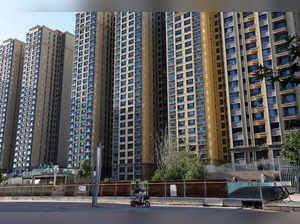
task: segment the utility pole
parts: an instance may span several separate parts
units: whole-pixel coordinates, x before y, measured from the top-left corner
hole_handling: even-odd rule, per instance
[[[99,193],[99,187],[101,175],[101,154],[103,147],[103,146],[101,143],[97,146],[96,151],[96,175],[95,179],[96,179],[93,190],[92,203],[92,207],[97,207],[97,197]]]

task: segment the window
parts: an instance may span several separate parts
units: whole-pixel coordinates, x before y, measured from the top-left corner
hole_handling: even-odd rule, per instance
[[[187,105],[188,109],[193,109],[194,107],[194,103],[191,103]]]
[[[175,28],[180,28],[181,27],[181,23],[176,23],[175,26]]]
[[[190,111],[189,113],[188,111],[188,117],[192,117],[196,114],[195,113],[194,111]]]
[[[194,100],[194,95],[190,95],[188,96],[187,97],[188,102],[189,101]]]
[[[249,26],[250,27],[254,25],[254,22],[253,21],[249,21],[249,22],[244,23],[244,27],[246,30]]]
[[[279,29],[283,27],[286,27],[287,25],[286,21],[282,21],[274,23],[273,24],[273,29]]]
[[[190,126],[191,125],[195,125],[195,120],[188,120],[188,125]]]
[[[178,124],[179,127],[181,127],[185,126],[185,121],[179,121]]]
[[[289,108],[284,108],[284,115],[287,116],[293,116],[297,114],[297,108],[295,107],[287,107]]]
[[[189,87],[188,89],[187,87],[187,93],[189,93],[193,92],[193,87]]]
[[[184,110],[184,107],[186,106],[182,105],[178,105],[177,107],[179,111]]]
[[[186,84],[188,85],[193,84],[193,79],[188,79],[190,80],[186,80]]]
[[[227,27],[229,28],[225,28],[225,33],[232,33],[233,31],[233,27]]]
[[[178,113],[178,118],[181,119],[185,117],[185,114],[183,113]]]
[[[175,30],[175,34],[176,36],[181,34],[183,32],[181,30],[177,30],[176,32]]]
[[[182,129],[178,131],[179,135],[185,135],[185,131],[186,130]]]
[[[227,49],[226,52],[228,54],[234,54],[235,52],[235,48],[233,47],[234,48]]]
[[[195,136],[191,136],[193,137],[189,137],[189,142],[196,142],[196,140]]]
[[[282,101],[284,103],[294,102],[296,99],[296,95],[294,94],[290,94],[288,95],[284,95]]]
[[[255,32],[249,32],[245,34],[245,39],[248,39],[255,36]]]

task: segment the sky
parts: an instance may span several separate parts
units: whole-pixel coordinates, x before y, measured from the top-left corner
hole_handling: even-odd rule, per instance
[[[28,12],[12,10],[4,11],[0,10],[0,44],[5,40],[11,38],[15,38],[25,42],[26,34],[30,28],[39,25],[44,25],[52,29],[57,29],[63,31],[67,31],[74,34],[75,26],[75,12],[32,12],[26,11]]]

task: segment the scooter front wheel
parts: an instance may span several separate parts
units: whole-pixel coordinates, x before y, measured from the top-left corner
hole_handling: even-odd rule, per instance
[[[131,201],[130,206],[132,207],[136,207],[136,202],[135,201]]]

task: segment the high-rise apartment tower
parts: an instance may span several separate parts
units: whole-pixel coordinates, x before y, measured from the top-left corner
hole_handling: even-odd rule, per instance
[[[0,168],[7,172],[11,171],[12,166],[13,154],[14,149],[15,145],[17,122],[18,109],[19,101],[21,79],[23,66],[24,56],[24,48],[25,44],[18,40],[14,39],[10,39],[3,42],[0,46],[0,114]]]
[[[32,169],[37,167],[41,164],[55,164],[57,161],[57,154],[59,135],[59,127],[63,78],[70,71],[69,67],[72,67],[72,59],[69,52],[72,51],[73,35],[68,33],[63,33],[57,30],[52,30],[44,26],[35,26],[29,30],[26,36],[26,41],[22,79],[16,141],[13,164],[13,170],[18,173]]]
[[[250,163],[255,161],[271,159],[279,156],[280,146],[284,141],[285,135],[289,129],[300,128],[300,119],[299,115],[300,103],[300,86],[296,87],[290,83],[285,86],[278,83],[272,84],[271,82],[258,79],[255,74],[259,64],[269,67],[274,71],[275,75],[289,76],[291,72],[289,68],[292,62],[288,49],[284,45],[288,36],[292,36],[299,33],[300,23],[299,14],[290,12],[225,12],[221,14],[223,42],[224,64],[226,79],[227,101],[230,143],[232,161],[236,163]]]
[[[68,168],[79,168],[81,161],[85,160],[89,162],[93,165],[94,157],[93,153],[100,142],[104,147],[102,150],[102,159],[103,177],[109,177],[111,174],[111,169],[112,157],[111,153],[112,97],[113,66],[114,26],[114,14],[107,12],[81,12],[76,14],[75,38],[75,42],[72,81],[71,104],[71,110],[69,132],[70,137],[65,159]]]
[[[220,41],[220,23],[219,14],[215,13],[183,12],[166,12],[167,40],[168,94],[168,124],[170,136],[176,139],[179,150],[187,150],[193,152],[203,160],[210,163],[215,164],[221,163],[227,156],[228,146],[225,102],[224,89],[225,91],[222,61],[222,47]]]

